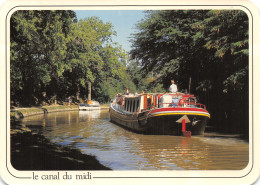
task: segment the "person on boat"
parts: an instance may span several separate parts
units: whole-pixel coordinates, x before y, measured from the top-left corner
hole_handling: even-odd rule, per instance
[[[172,93],[176,93],[178,91],[177,86],[178,85],[176,85],[174,80],[171,80],[171,85],[169,89],[169,92]]]

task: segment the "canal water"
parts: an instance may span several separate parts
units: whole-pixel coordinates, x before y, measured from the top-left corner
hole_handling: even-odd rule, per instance
[[[211,133],[205,133],[205,136],[193,136],[189,138],[178,136],[148,135],[137,134],[126,130],[110,122],[110,119],[108,110],[98,110],[96,111],[80,111],[51,113],[44,115],[31,116],[24,119],[23,122],[35,132],[40,133],[53,142],[57,144],[80,150],[82,153],[95,156],[102,164],[114,170],[205,170],[239,170],[243,169],[247,166],[249,158],[249,143],[231,135],[230,136]]]

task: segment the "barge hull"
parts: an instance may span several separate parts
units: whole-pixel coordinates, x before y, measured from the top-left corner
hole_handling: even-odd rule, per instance
[[[182,123],[178,122],[183,116],[184,115],[166,115],[164,116],[160,116],[149,118],[148,117],[149,129],[146,131],[149,133],[159,135],[174,135],[178,136],[182,135]],[[203,135],[205,130],[206,124],[209,118],[204,116],[194,115],[189,115],[187,116],[190,121],[191,122],[186,123],[186,131],[191,131],[192,136],[193,135]]]
[[[137,133],[147,134],[164,135],[175,135],[177,136],[182,135],[182,125],[180,121],[185,114],[179,114],[165,115],[155,116],[149,115],[149,112],[141,113],[138,115],[129,115],[118,112],[110,108],[111,121],[121,126]],[[191,131],[192,135],[203,135],[205,130],[206,124],[209,119],[210,118],[204,115],[190,114],[185,116],[190,120],[186,124],[186,131]]]

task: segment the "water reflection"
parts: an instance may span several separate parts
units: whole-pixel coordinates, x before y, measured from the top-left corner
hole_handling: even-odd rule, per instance
[[[225,137],[221,138],[194,136],[190,138],[186,138],[177,136],[160,136],[136,134],[126,130],[110,122],[109,114],[107,110],[97,110],[93,111],[79,111],[60,113],[52,113],[45,115],[41,115],[25,118],[23,122],[35,128],[52,141],[59,144],[79,149],[84,153],[96,156],[99,161],[110,168],[118,170],[171,170],[188,169],[211,170],[239,170],[245,168],[248,162],[248,143],[238,139]]]
[[[100,116],[101,110],[95,110],[91,111],[79,111],[79,118],[80,122],[84,122],[89,121],[92,119],[100,118]]]

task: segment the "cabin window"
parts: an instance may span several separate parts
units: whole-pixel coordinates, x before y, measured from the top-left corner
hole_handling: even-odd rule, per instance
[[[129,100],[125,100],[124,109],[125,110],[129,112],[137,112],[135,111],[139,110],[140,104],[139,106],[140,100],[138,99],[129,99],[131,100],[127,99]]]
[[[129,106],[129,110],[127,111],[131,112],[132,108],[132,101],[130,99],[129,103],[130,105]]]
[[[135,112],[135,99],[133,102],[132,112]]]
[[[172,107],[178,106],[179,100],[179,98],[172,98],[172,104],[169,105]]]
[[[150,109],[151,107],[151,98],[148,98],[147,101],[147,109]]]
[[[125,100],[124,109],[125,110],[127,110],[128,102],[129,101]]]
[[[127,107],[127,111],[129,111],[130,103],[129,99],[128,101]]]
[[[125,101],[124,110],[127,110],[127,105],[128,101],[126,99]]]

